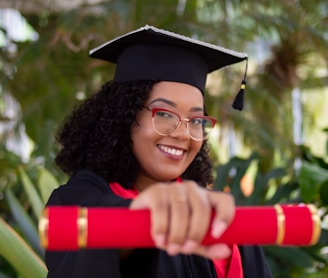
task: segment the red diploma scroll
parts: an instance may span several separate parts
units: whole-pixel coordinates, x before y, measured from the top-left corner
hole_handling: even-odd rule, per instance
[[[126,208],[91,208],[70,206],[66,207],[51,206],[44,209],[43,214],[39,222],[39,233],[42,246],[48,250],[77,250],[81,248],[122,248],[127,247],[138,248],[154,247],[154,243],[150,235],[150,212],[146,210],[130,210]],[[249,244],[264,245],[292,245],[297,246],[314,244],[319,240],[321,228],[320,218],[314,205],[277,205],[275,206],[241,207],[237,207],[235,216],[231,224],[220,238],[213,238],[210,234],[210,228],[203,240],[203,244],[207,245],[220,242],[231,244],[235,243],[241,245]]]

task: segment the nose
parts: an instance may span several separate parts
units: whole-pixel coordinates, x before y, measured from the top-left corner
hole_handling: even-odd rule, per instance
[[[189,140],[190,138],[190,137],[188,129],[188,122],[185,120],[181,120],[180,124],[179,125],[170,135],[172,137],[177,138],[181,140]]]

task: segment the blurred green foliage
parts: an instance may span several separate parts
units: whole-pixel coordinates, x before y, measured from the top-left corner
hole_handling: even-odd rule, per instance
[[[216,168],[216,179],[214,187],[220,190],[229,190],[236,198],[237,205],[273,205],[278,203],[285,204],[289,204],[310,203],[315,205],[318,209],[322,222],[321,236],[319,241],[316,245],[307,247],[291,247],[265,246],[264,250],[271,268],[275,277],[326,277],[328,274],[328,254],[327,250],[328,242],[328,204],[327,200],[328,168],[328,154],[324,157],[319,157],[312,154],[307,146],[301,146],[302,154],[302,163],[300,169],[288,175],[288,168],[274,168],[266,173],[262,173],[257,167],[250,180],[243,181],[244,177],[250,175],[249,169],[251,164],[255,162],[257,164],[262,157],[256,153],[251,154],[248,158],[244,159],[236,157],[232,158],[228,163],[221,165]],[[243,187],[243,182],[247,186],[251,186],[251,191]]]
[[[243,75],[244,64],[223,69],[209,78],[206,100],[208,112],[217,118],[221,132],[218,140],[213,142],[214,157],[217,164],[215,187],[221,189],[228,187],[240,205],[305,202],[317,204],[324,220],[328,203],[327,154],[318,157],[306,146],[295,145],[293,135],[293,113],[291,93],[294,88],[300,88],[303,94],[310,94],[314,90],[324,91],[328,84],[328,76],[321,73],[327,70],[327,34],[328,6],[325,0],[301,1],[273,1],[207,0],[133,0],[121,0],[101,1],[95,4],[82,4],[70,9],[55,9],[56,1],[43,2],[30,0],[34,9],[26,9],[26,5],[14,5],[38,35],[37,40],[15,41],[2,25],[0,29],[8,44],[0,47],[0,189],[0,233],[9,240],[0,242],[0,278],[45,276],[45,269],[42,260],[43,251],[38,242],[36,229],[38,213],[51,190],[67,178],[52,162],[58,147],[55,141],[55,131],[74,106],[93,93],[106,81],[112,78],[114,66],[106,63],[88,58],[88,50],[112,38],[147,24],[192,36],[229,48],[249,53],[249,68],[246,93],[246,106],[243,112],[235,111],[230,107]],[[327,243],[327,233],[323,228],[321,241],[315,246],[304,248],[265,247],[266,254],[276,277],[327,277],[327,258],[323,251]],[[227,132],[233,130],[248,151],[226,162],[226,151],[222,142],[227,140]],[[19,141],[25,130],[32,144],[32,152],[28,159],[23,159],[9,148],[8,142]],[[317,109],[309,111],[308,102],[303,101],[303,132],[309,135],[316,127],[314,123],[319,114]],[[240,186],[242,179],[252,171],[254,188],[251,195],[246,196]],[[303,163],[299,170],[294,167],[296,159]],[[7,1],[8,8],[13,3]],[[28,265],[31,273],[25,270]]]

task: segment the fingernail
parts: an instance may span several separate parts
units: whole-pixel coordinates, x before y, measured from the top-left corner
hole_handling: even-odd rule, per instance
[[[219,221],[213,221],[211,233],[212,237],[217,238],[219,238],[225,230],[226,230],[227,226],[226,222],[218,220]]]
[[[196,241],[192,240],[188,240],[183,244],[182,249],[183,253],[188,254],[192,253],[195,248],[197,247],[198,243]]]
[[[158,234],[154,235],[153,239],[155,243],[156,247],[160,248],[164,247],[165,243],[165,238],[164,234]]]

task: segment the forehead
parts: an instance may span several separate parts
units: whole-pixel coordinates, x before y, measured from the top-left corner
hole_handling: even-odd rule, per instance
[[[171,106],[182,106],[199,107],[203,108],[204,100],[202,92],[197,88],[188,84],[176,82],[161,81],[163,82],[156,83],[153,87],[148,100],[148,103],[152,102],[161,104],[162,103],[172,103]]]

